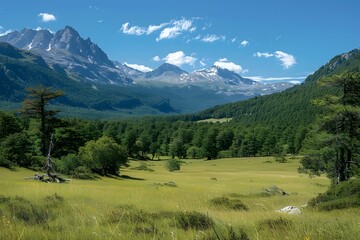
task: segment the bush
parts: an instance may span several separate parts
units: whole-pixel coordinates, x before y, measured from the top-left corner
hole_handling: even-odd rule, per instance
[[[73,173],[73,177],[79,179],[85,179],[83,180],[90,179],[96,179],[97,177],[92,173],[90,169],[85,166],[80,166],[76,168]]]
[[[316,208],[319,210],[325,210],[327,211],[335,209],[341,209],[353,207],[360,207],[360,179],[351,179],[351,180],[332,186],[324,193],[320,194],[316,197],[310,200],[308,204],[311,207]]]
[[[239,199],[231,199],[225,196],[221,196],[223,197],[218,197],[214,198],[209,201],[211,205],[219,207],[222,207],[226,209],[235,210],[248,210],[248,207]]]
[[[167,161],[166,166],[169,171],[172,172],[176,170],[180,170],[181,166],[181,162],[177,160],[173,159],[171,159]]]
[[[137,167],[132,168],[132,169],[137,170],[146,171],[153,172],[154,170],[148,167],[148,166],[145,162],[141,162],[141,164]]]
[[[179,213],[175,216],[177,221],[184,230],[193,229],[200,230],[204,230],[208,229],[213,226],[214,223],[212,219],[205,214],[194,211],[192,212],[183,212]]]

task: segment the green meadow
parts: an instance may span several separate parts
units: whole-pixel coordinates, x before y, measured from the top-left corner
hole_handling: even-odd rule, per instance
[[[327,190],[330,182],[326,176],[314,177],[298,173],[299,159],[291,159],[286,163],[276,163],[272,157],[262,158],[237,158],[206,161],[202,160],[184,160],[180,171],[170,172],[165,167],[165,161],[130,161],[129,166],[121,169],[121,177],[110,178],[106,177],[95,180],[81,180],[73,179],[67,184],[47,183],[25,179],[36,172],[26,169],[17,169],[13,171],[0,167],[0,239],[307,239],[360,239],[360,209],[335,210],[324,213],[304,207],[310,199]],[[264,190],[274,185],[290,194],[285,196],[278,195],[270,196],[264,195]],[[274,212],[286,206],[294,206],[301,209],[302,215],[292,215]],[[214,205],[214,199],[224,199],[245,205],[246,209],[228,207],[226,200]],[[200,219],[186,218],[187,214],[205,217]]]

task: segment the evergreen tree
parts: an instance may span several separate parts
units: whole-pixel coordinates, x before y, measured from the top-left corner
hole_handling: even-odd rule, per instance
[[[351,165],[360,165],[359,156],[360,144],[359,140],[360,134],[360,73],[345,72],[341,74],[323,78],[319,80],[320,86],[337,88],[339,91],[339,95],[329,95],[322,99],[315,100],[315,103],[322,106],[326,109],[326,113],[321,117],[319,126],[316,128],[317,132],[323,136],[321,139],[324,145],[331,146],[330,154],[321,155],[320,160],[324,162],[328,161],[332,161],[333,171],[326,169],[328,172],[332,172],[332,177],[339,182],[346,181],[353,175]],[[303,168],[310,169],[314,166],[322,166],[325,164],[312,164],[313,161],[319,161],[319,157],[308,154],[303,162]]]
[[[54,91],[49,88],[45,87],[39,87],[35,88],[28,88],[27,90],[28,94],[26,99],[24,100],[23,105],[22,112],[26,115],[32,118],[40,119],[41,146],[41,152],[45,157],[46,153],[46,146],[47,132],[48,134],[47,127],[49,122],[58,111],[56,110],[49,110],[46,108],[50,100],[54,99],[63,95],[63,91]]]

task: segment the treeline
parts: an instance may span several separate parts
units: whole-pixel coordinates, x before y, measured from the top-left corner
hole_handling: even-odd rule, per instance
[[[260,125],[253,128],[248,128],[231,121],[224,123],[200,122],[187,122],[180,120],[174,120],[164,117],[146,117],[142,118],[115,121],[89,121],[74,119],[52,119],[47,125],[47,140],[53,132],[55,146],[52,155],[56,160],[58,169],[68,174],[73,172],[82,165],[81,172],[94,172],[102,174],[117,173],[112,167],[117,167],[126,162],[127,157],[139,159],[155,159],[165,155],[173,158],[210,159],[234,157],[267,156],[282,153],[285,149],[287,153],[297,154],[306,135],[306,126],[299,126],[295,129],[287,127],[275,129]],[[15,165],[26,167],[43,167],[45,158],[40,150],[41,146],[42,134],[39,130],[40,121],[20,115],[0,112],[0,165],[7,167]],[[108,154],[106,149],[109,145],[120,153],[122,159],[119,163],[112,163],[113,159],[110,155],[107,163],[102,162],[105,154]],[[97,160],[89,159],[90,154],[100,155]]]

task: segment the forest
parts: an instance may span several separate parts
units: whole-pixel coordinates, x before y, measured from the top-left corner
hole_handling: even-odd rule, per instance
[[[28,95],[23,104],[23,108],[17,113],[0,112],[0,166],[9,167],[18,166],[30,168],[41,168],[44,164],[50,137],[53,135],[55,145],[52,154],[57,172],[79,178],[92,178],[94,174],[106,175],[119,173],[121,165],[125,165],[129,158],[141,160],[155,160],[165,156],[171,159],[204,159],[208,160],[235,157],[274,156],[279,163],[286,161],[285,155],[305,155],[300,171],[310,171],[316,174],[327,171],[336,177],[341,176],[342,181],[357,173],[358,159],[358,140],[359,128],[358,124],[359,95],[357,89],[360,77],[358,73],[346,73],[323,78],[316,84],[311,82],[291,89],[283,93],[260,97],[240,103],[242,107],[237,109],[225,105],[221,111],[228,112],[234,111],[233,115],[223,115],[216,109],[215,120],[207,119],[212,116],[203,112],[196,115],[161,117],[142,117],[119,120],[91,120],[56,118],[58,111],[47,105],[54,99],[63,95],[62,92],[43,87],[28,89]],[[346,168],[334,174],[333,167],[340,169],[343,164]],[[334,146],[337,152],[331,151],[330,146]],[[228,116],[224,122],[220,120]],[[339,126],[334,129],[332,125]]]

